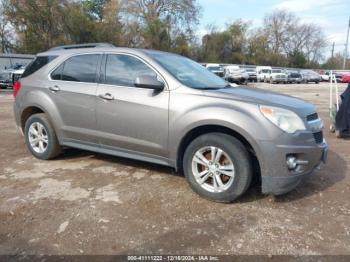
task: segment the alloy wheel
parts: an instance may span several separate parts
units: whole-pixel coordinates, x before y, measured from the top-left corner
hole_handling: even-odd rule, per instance
[[[48,146],[48,135],[46,129],[44,125],[38,122],[33,122],[30,126],[28,132],[28,137],[31,148],[37,153],[41,154],[45,152]]]
[[[235,174],[235,168],[232,160],[226,152],[220,148],[213,146],[207,146],[198,150],[194,155],[192,161],[192,171],[196,181],[202,188],[210,192],[218,193],[226,191],[232,184],[234,180]]]

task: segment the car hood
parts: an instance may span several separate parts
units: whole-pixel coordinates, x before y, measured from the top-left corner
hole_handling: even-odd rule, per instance
[[[304,117],[317,111],[314,105],[301,99],[286,95],[270,91],[262,90],[260,89],[241,86],[236,86],[238,87],[233,87],[220,89],[210,90],[205,90],[204,93],[207,96],[215,97],[217,98],[228,99],[245,102],[261,105],[265,105],[279,107],[291,110],[299,115],[299,116]]]

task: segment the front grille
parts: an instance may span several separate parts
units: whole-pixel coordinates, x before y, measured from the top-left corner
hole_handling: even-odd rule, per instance
[[[307,120],[308,122],[316,120],[319,118],[317,113],[313,113],[313,114],[307,116]]]
[[[323,141],[323,133],[321,130],[320,132],[314,133],[313,134],[315,141],[317,144],[321,144]]]

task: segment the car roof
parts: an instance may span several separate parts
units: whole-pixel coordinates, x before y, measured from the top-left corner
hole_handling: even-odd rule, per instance
[[[54,48],[44,52],[36,54],[38,55],[36,56],[53,56],[70,55],[87,53],[106,52],[122,52],[136,54],[161,54],[178,55],[176,54],[160,51],[147,49],[133,48],[122,47],[106,46],[100,46],[102,47],[84,48],[74,48],[66,49]]]

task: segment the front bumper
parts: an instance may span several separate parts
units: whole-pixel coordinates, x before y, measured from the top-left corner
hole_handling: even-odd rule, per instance
[[[314,170],[320,166],[322,162],[326,162],[328,151],[328,145],[325,140],[317,145],[313,139],[304,140],[304,144],[290,145],[275,145],[271,142],[262,142],[261,144],[266,155],[261,167],[262,175],[261,173],[262,183],[262,193],[266,194],[279,195],[284,194],[294,189],[303,179],[311,174]],[[293,170],[289,170],[286,163],[286,158],[291,155],[294,156],[303,163]],[[302,136],[307,136],[307,134],[302,134]]]

